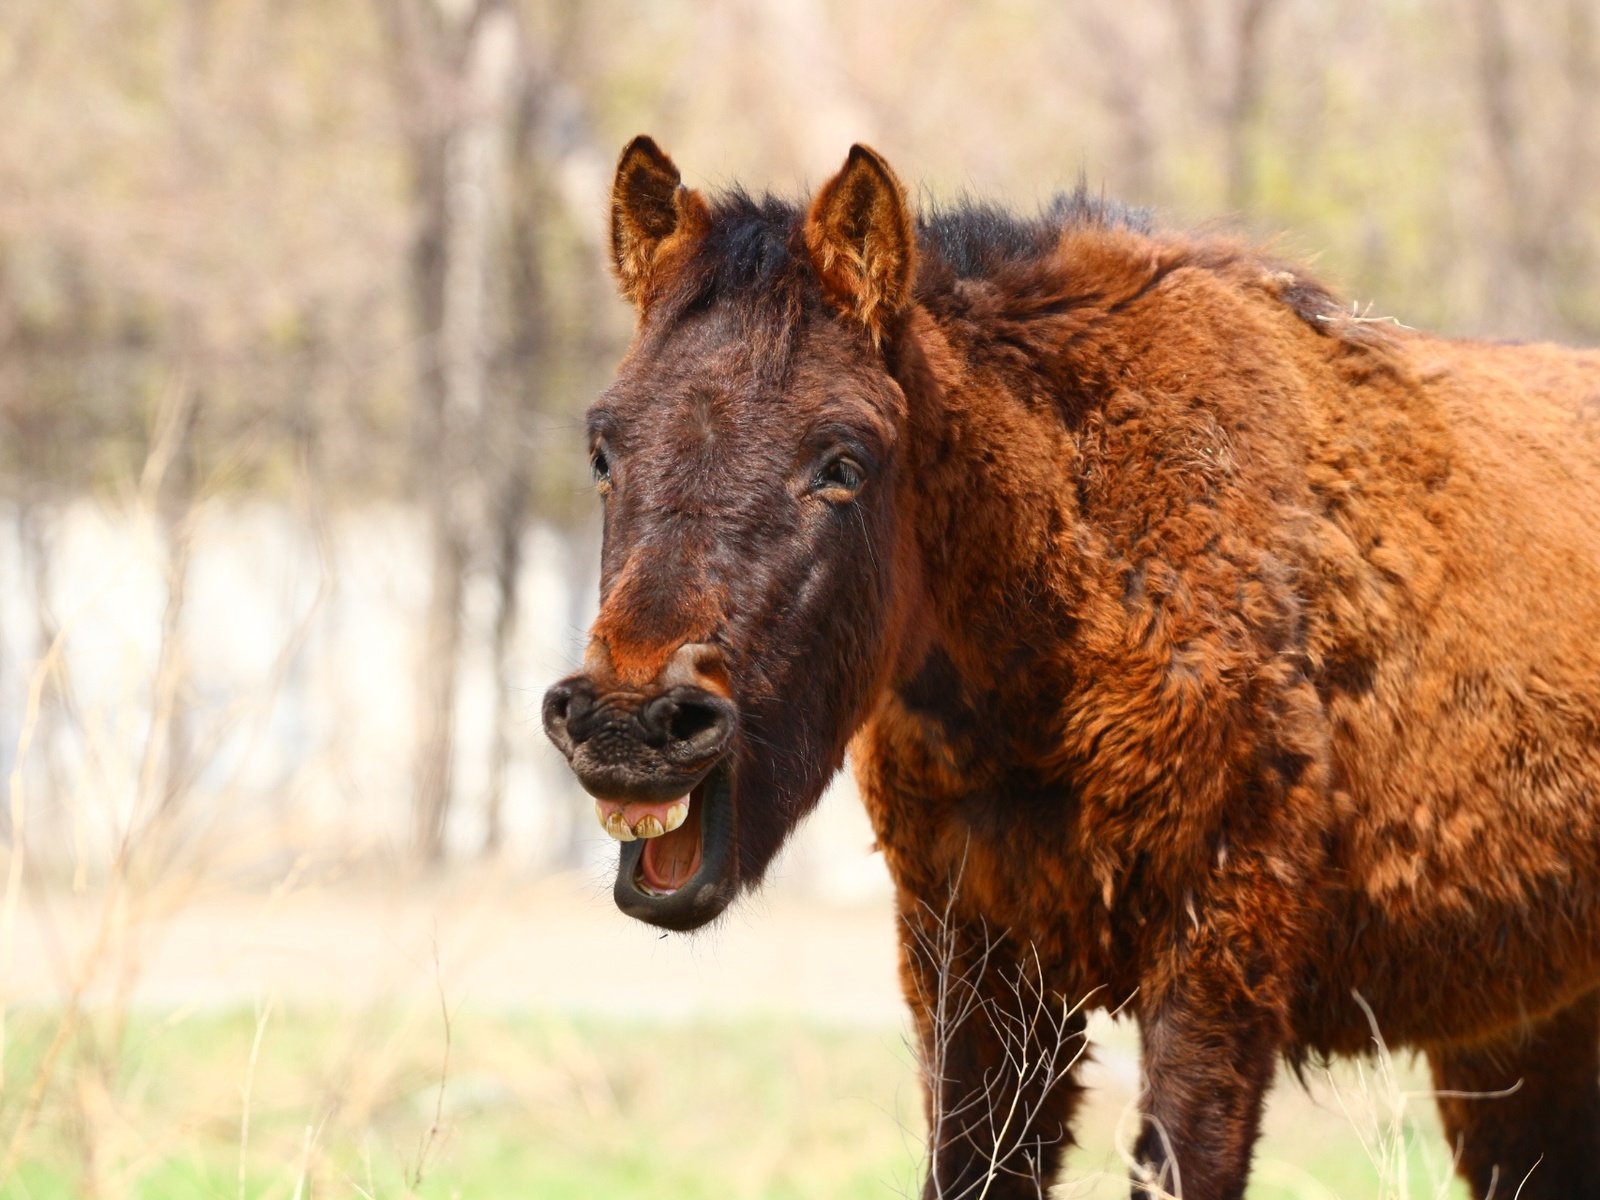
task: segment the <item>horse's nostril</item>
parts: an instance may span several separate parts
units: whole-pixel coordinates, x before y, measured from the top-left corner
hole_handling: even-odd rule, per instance
[[[570,689],[559,684],[547,690],[543,703],[542,710],[543,719],[547,725],[553,722],[566,723],[571,699]]]
[[[669,755],[683,761],[699,759],[719,752],[726,744],[733,727],[731,704],[709,693],[697,692],[686,695],[679,693],[666,728],[669,740],[665,748]]]
[[[570,736],[567,731],[568,717],[571,695],[570,689],[565,684],[557,684],[548,689],[544,697],[542,707],[542,721],[547,734],[556,745],[565,752],[570,751]]]
[[[730,706],[726,701],[699,689],[677,688],[646,703],[639,711],[639,727],[646,740],[675,759],[686,760],[713,753],[721,748],[732,725]]]
[[[554,685],[546,692],[542,706],[542,721],[547,734],[558,749],[569,756],[588,733],[582,728],[574,728],[593,706],[593,696],[580,682],[567,681]]]
[[[669,733],[674,741],[688,741],[713,728],[723,721],[723,715],[711,707],[691,702],[678,705],[668,725]]]

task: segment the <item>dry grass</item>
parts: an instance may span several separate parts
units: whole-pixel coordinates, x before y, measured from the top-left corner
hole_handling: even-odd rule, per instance
[[[918,1195],[922,1129],[914,1064],[896,1029],[846,1029],[773,1017],[670,1022],[452,1010],[449,1074],[440,1074],[446,1047],[438,1009],[420,996],[412,1003],[357,1009],[268,1007],[219,1013],[88,1014],[52,1066],[38,1115],[0,1192],[5,1197],[425,1197],[527,1195],[549,1200],[646,1197],[850,1200]],[[1285,1080],[1275,1095],[1250,1195],[1313,1199],[1461,1195],[1449,1178],[1448,1154],[1412,1072],[1388,1068],[1336,1071],[1307,1095]],[[1126,1197],[1125,1149],[1132,1126],[1131,1029],[1100,1029],[1082,1138],[1056,1196]],[[55,1035],[57,1012],[15,1012],[6,1065],[25,1077],[35,1072]],[[6,1104],[0,1126],[14,1135],[15,1108]]]

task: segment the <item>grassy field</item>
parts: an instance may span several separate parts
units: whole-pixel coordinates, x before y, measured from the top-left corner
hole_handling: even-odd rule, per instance
[[[898,1031],[846,1030],[790,1019],[659,1023],[451,1011],[416,1002],[361,1012],[300,1010],[85,1018],[62,1040],[61,1010],[13,1010],[7,1017],[0,1137],[7,1161],[0,1196],[35,1200],[365,1197],[531,1197],[537,1200],[730,1200],[872,1200],[917,1194],[920,1101],[910,1056]],[[1314,1080],[1314,1096],[1285,1080],[1274,1094],[1251,1197],[1459,1197],[1428,1100],[1405,1090],[1422,1082],[1411,1068],[1392,1080],[1371,1064]],[[1090,1072],[1098,1087],[1058,1197],[1126,1196],[1125,1175],[1113,1147],[1132,1089],[1131,1033],[1117,1027]]]

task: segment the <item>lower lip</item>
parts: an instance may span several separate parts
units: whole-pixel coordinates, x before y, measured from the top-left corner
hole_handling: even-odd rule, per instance
[[[715,917],[731,899],[738,878],[735,854],[736,790],[731,766],[716,768],[692,793],[689,819],[699,821],[700,836],[695,858],[677,888],[663,890],[644,867],[644,851],[652,839],[622,843],[614,900],[624,913],[661,928],[684,930],[697,928]]]

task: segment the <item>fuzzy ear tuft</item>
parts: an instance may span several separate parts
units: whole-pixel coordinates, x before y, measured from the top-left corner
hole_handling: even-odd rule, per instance
[[[667,243],[676,236],[698,231],[706,221],[706,207],[700,195],[681,185],[681,175],[673,162],[648,135],[639,135],[627,144],[619,158],[611,195],[611,232],[613,265],[623,296],[644,309]]]
[[[810,208],[804,230],[806,244],[827,296],[840,310],[861,322],[876,341],[887,322],[910,302],[916,267],[915,233],[903,187],[882,157],[864,145],[853,146],[842,170],[819,191]]]

